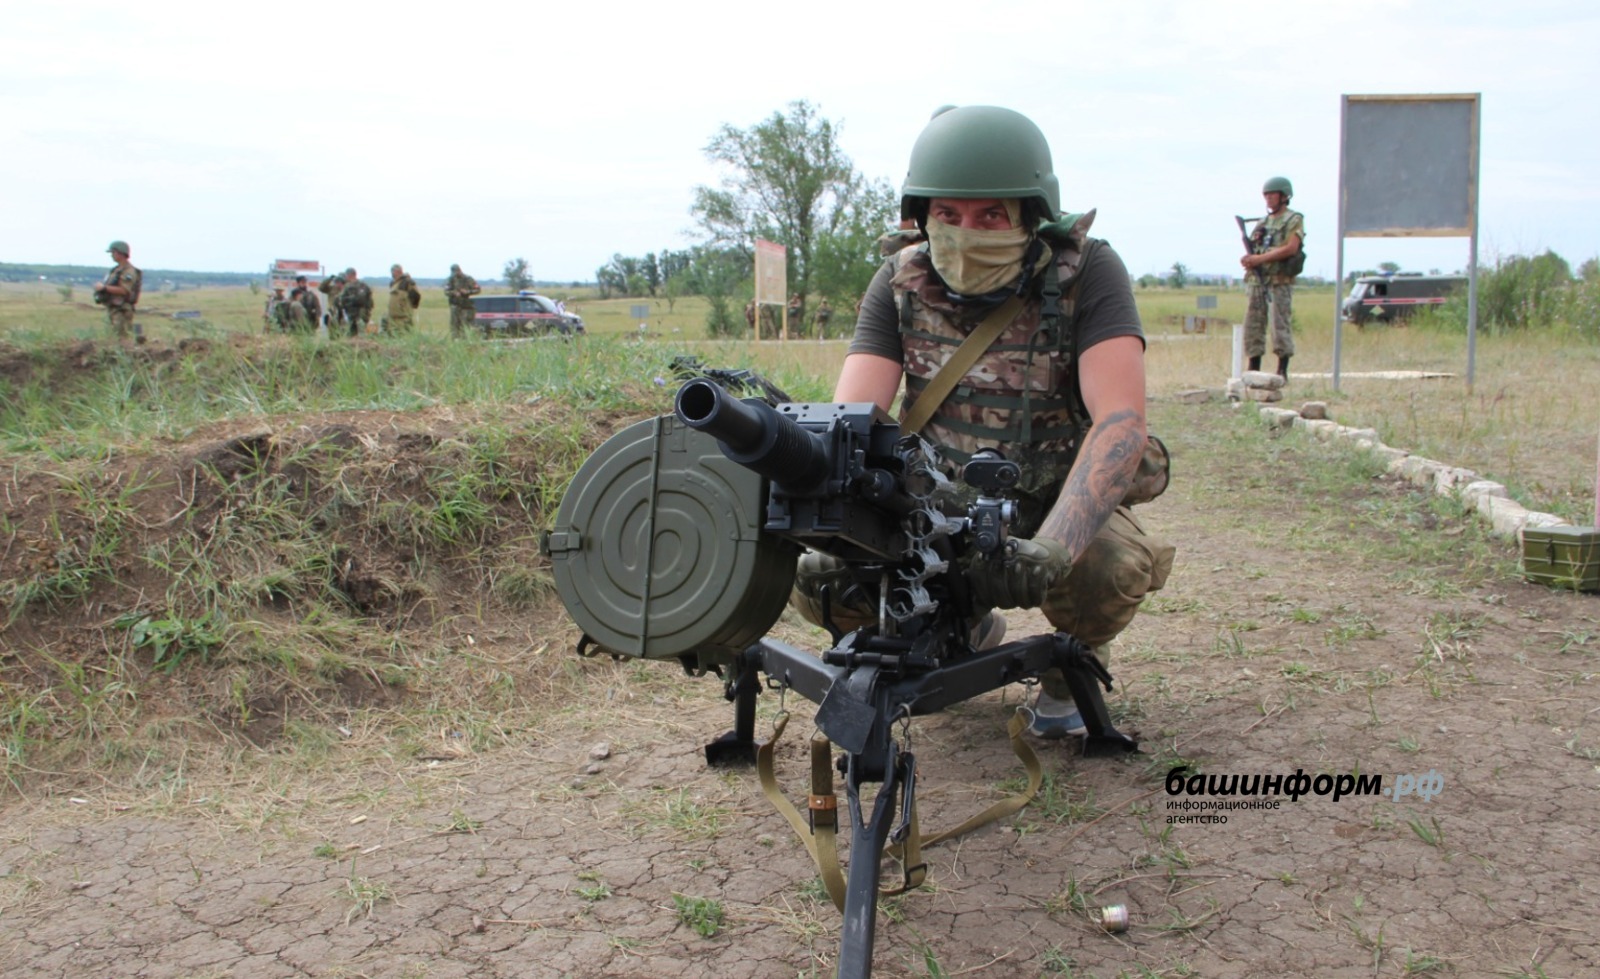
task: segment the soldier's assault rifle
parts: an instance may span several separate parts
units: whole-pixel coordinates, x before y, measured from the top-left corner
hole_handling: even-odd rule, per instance
[[[1088,730],[1083,752],[1089,756],[1135,751],[1138,744],[1112,727],[1099,686],[1111,690],[1111,678],[1085,645],[1064,632],[1036,636],[980,651],[971,644],[976,608],[961,566],[1004,563],[1015,507],[1003,494],[1019,480],[1018,466],[992,453],[981,453],[965,466],[961,479],[978,491],[977,501],[952,514],[953,486],[940,469],[936,451],[917,435],[905,435],[884,412],[871,404],[779,404],[737,399],[710,379],[685,382],[676,395],[675,415],[684,425],[715,437],[727,458],[765,478],[766,494],[762,532],[839,557],[850,571],[838,594],[823,592],[823,605],[834,645],[820,656],[763,636],[734,658],[725,678],[727,698],[734,703],[735,729],[705,747],[711,765],[748,764],[756,760],[755,711],[763,673],[770,688],[794,691],[819,705],[815,724],[838,747],[848,802],[851,844],[837,976],[849,979],[871,975],[881,856],[888,840],[903,841],[911,829],[917,773],[914,756],[894,738],[894,725],[1056,668],[1063,670]],[[845,634],[832,623],[831,609],[841,606],[877,608],[877,622]],[[879,787],[865,816],[861,793],[870,782]]]
[[[1265,218],[1247,218],[1236,215],[1235,219],[1240,231],[1244,247],[1248,254],[1260,254],[1266,250],[1265,233]],[[1259,284],[1265,285],[1266,281],[1262,266],[1258,266],[1251,270]],[[1249,227],[1252,223],[1258,225],[1253,233]]]

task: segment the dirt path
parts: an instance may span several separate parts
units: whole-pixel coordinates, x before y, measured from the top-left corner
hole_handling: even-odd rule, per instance
[[[1600,859],[1589,830],[1600,786],[1600,741],[1593,705],[1600,664],[1600,598],[1557,593],[1504,574],[1514,555],[1475,526],[1386,483],[1350,481],[1337,451],[1292,434],[1273,440],[1214,406],[1158,406],[1154,422],[1173,447],[1178,479],[1146,515],[1180,546],[1174,578],[1121,640],[1113,662],[1117,722],[1141,736],[1145,756],[1086,762],[1061,744],[1041,748],[1052,777],[1045,795],[1017,817],[931,851],[928,886],[884,905],[877,936],[879,976],[1586,976],[1600,974],[1600,942],[1591,923]],[[827,974],[838,940],[838,915],[821,895],[805,853],[750,776],[708,771],[700,746],[731,723],[716,682],[676,677],[664,664],[624,664],[592,670],[589,701],[491,755],[455,753],[313,781],[280,779],[262,758],[243,760],[229,783],[170,786],[163,807],[117,790],[8,801],[0,841],[0,972],[7,976],[288,977],[798,976]],[[1002,736],[1015,688],[915,722],[925,825],[956,822],[998,796],[1019,773]],[[1386,796],[1266,796],[1278,809],[1226,811],[1226,824],[1171,823],[1163,777],[1180,763],[1214,776],[1381,776]],[[807,724],[793,724],[779,768],[799,796]],[[1100,932],[1088,911],[1126,903],[1133,925],[1123,936]],[[1391,798],[1399,777],[1432,773],[1435,792]],[[1044,628],[1036,615],[1013,616],[1012,637]],[[518,656],[527,641],[504,638],[499,654]]]

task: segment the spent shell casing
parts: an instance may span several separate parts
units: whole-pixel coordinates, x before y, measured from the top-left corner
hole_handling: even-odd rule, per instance
[[[1102,906],[1100,910],[1100,920],[1103,930],[1112,933],[1121,933],[1127,930],[1129,921],[1128,908],[1122,904]]]

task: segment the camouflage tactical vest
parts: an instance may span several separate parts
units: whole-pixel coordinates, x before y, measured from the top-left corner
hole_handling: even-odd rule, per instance
[[[453,273],[446,282],[445,289],[448,301],[451,306],[458,306],[471,308],[476,307],[472,295],[480,291],[479,285],[473,277],[464,273]]]
[[[359,278],[347,283],[339,295],[339,303],[341,308],[349,310],[370,309],[372,305],[372,295],[370,287]]]
[[[1093,211],[1074,223],[1066,239],[1046,242],[1053,252],[1052,265],[1035,274],[1044,279],[1044,288],[1025,298],[1022,309],[935,412],[921,433],[956,467],[966,462],[978,448],[995,447],[1022,467],[1023,524],[1034,523],[1055,499],[1089,423],[1078,388],[1074,362],[1075,278],[1096,243],[1085,235],[1093,219]],[[892,283],[900,313],[906,380],[901,419],[924,389],[991,309],[965,309],[952,304],[935,272],[925,243],[895,251]],[[1047,316],[1045,306],[1053,303],[1060,313]]]
[[[125,269],[122,265],[112,266],[103,282],[106,286],[121,286],[128,291],[128,296],[107,296],[107,305],[114,307],[129,306],[137,306],[142,289],[142,272],[130,264]]]
[[[1300,248],[1294,256],[1261,266],[1262,272],[1269,282],[1276,284],[1292,284],[1297,276],[1303,271],[1306,259],[1304,244],[1304,220],[1303,215],[1286,207],[1279,215],[1266,215],[1255,233],[1260,241],[1260,252],[1269,251],[1282,245],[1292,236],[1300,236]]]

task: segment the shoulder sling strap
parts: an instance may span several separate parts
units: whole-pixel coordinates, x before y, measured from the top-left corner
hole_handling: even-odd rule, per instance
[[[1014,295],[990,313],[982,322],[962,343],[932,379],[917,399],[903,421],[902,433],[913,434],[920,431],[965,375],[1019,313],[1022,307],[1022,300]]]

